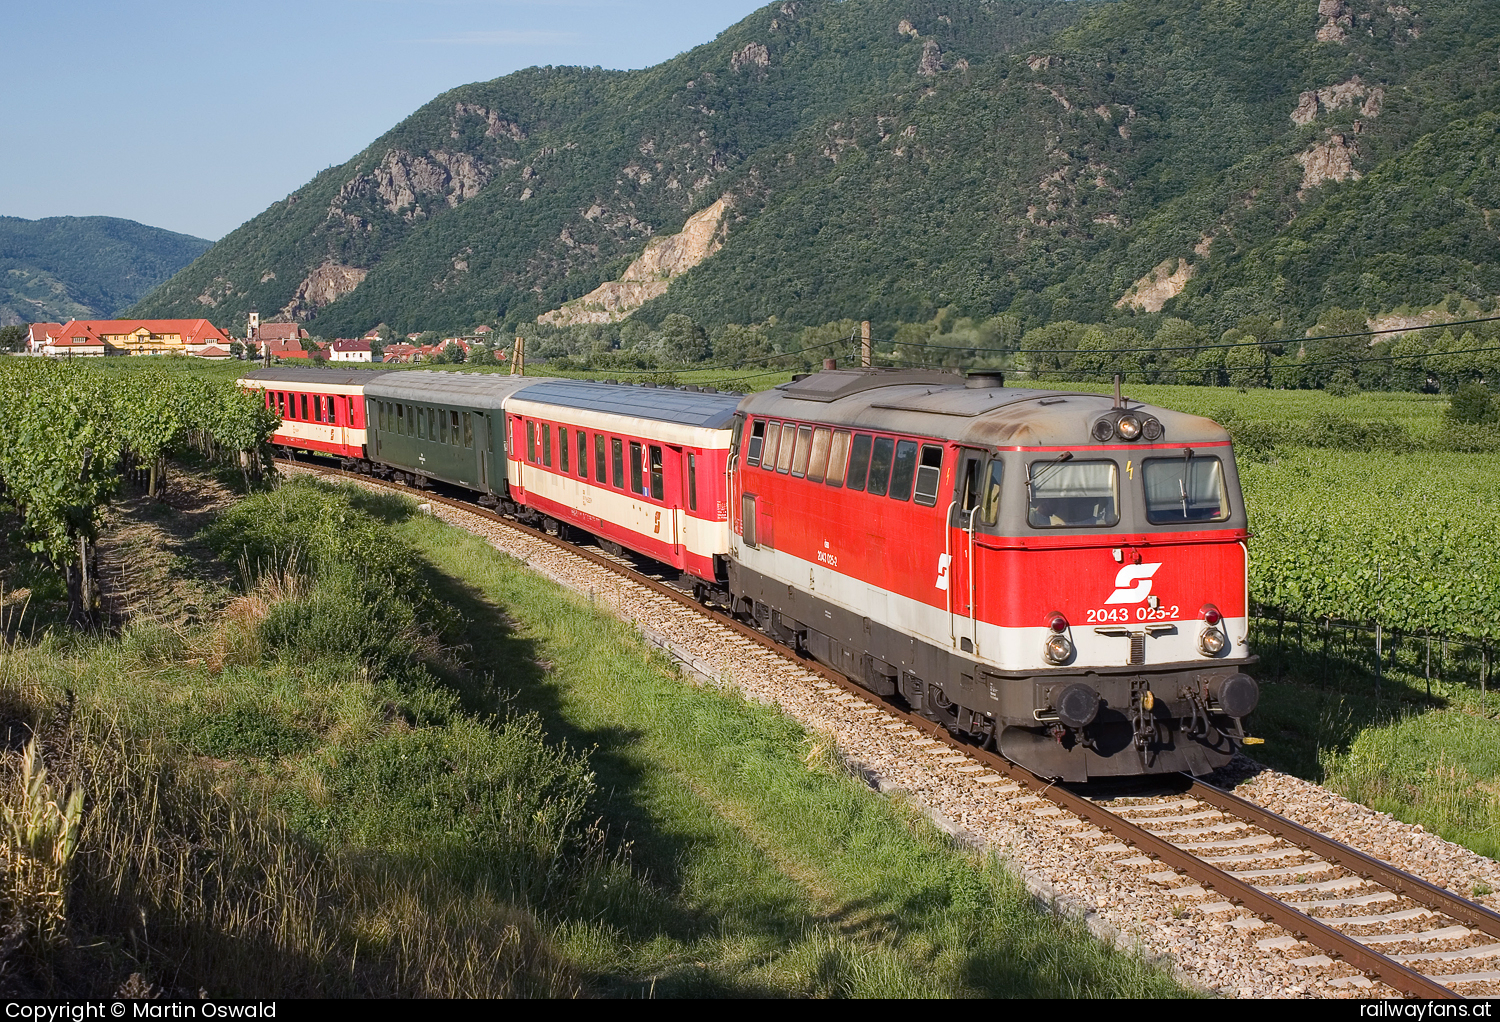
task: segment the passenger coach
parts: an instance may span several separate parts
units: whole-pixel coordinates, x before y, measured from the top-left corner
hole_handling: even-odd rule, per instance
[[[1246,521],[1228,435],[1210,420],[1097,395],[1005,388],[996,376],[833,369],[748,397],[741,406],[731,467],[731,592],[738,612],[882,694],[900,693],[916,711],[987,743],[1041,775],[1072,779],[1175,770],[1205,773],[1228,761],[1258,694],[1247,667]]]
[[[363,392],[365,385],[389,372],[381,370],[346,372],[316,369],[278,369],[255,370],[240,378],[240,387],[262,390],[266,407],[276,412],[283,420],[270,441],[276,445],[337,456],[346,468],[355,468],[366,456],[368,420]]]

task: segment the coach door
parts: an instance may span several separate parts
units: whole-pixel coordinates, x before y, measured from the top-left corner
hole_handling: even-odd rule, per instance
[[[481,490],[487,493],[490,489],[488,475],[490,447],[490,429],[488,416],[481,412],[474,412],[473,416],[474,420],[474,448],[478,463],[478,479]],[[463,418],[467,421],[470,417],[466,414]]]
[[[960,447],[955,476],[954,496],[949,506],[945,549],[938,559],[938,588],[946,590],[946,605],[949,617],[951,647],[966,653],[976,653],[977,634],[975,599],[974,532],[980,512],[986,456],[983,451]]]

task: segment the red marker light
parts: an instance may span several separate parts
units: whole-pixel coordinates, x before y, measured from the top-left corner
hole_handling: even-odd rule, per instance
[[[1068,623],[1065,618],[1061,613],[1055,612],[1049,616],[1048,622],[1048,626],[1054,633],[1062,633],[1066,631],[1068,627]]]
[[[1218,624],[1222,619],[1221,613],[1216,606],[1209,604],[1204,606],[1200,612],[1200,616],[1208,625],[1213,626]]]

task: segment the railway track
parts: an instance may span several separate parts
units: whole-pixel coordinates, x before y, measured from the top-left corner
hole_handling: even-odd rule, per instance
[[[914,755],[960,755],[991,793],[1036,806],[1035,815],[1069,815],[1117,839],[1095,850],[1113,854],[1118,865],[1137,869],[1173,902],[1193,901],[1204,914],[1241,913],[1232,925],[1255,930],[1269,922],[1286,932],[1256,942],[1264,950],[1284,952],[1297,967],[1319,968],[1341,960],[1361,975],[1333,980],[1336,985],[1372,986],[1373,981],[1414,998],[1454,998],[1466,991],[1489,992],[1500,986],[1500,914],[1212,785],[1187,777],[1169,794],[1131,795],[1075,791],[1034,775],[994,753],[958,741],[936,723],[910,713],[724,613],[702,606],[685,589],[641,572],[627,557],[582,547],[461,500],[299,460],[291,465],[403,492],[492,521],[626,577],[659,596],[691,609],[745,640],[775,652],[823,679],[819,687],[847,706],[862,702],[892,720],[886,727],[907,734]]]

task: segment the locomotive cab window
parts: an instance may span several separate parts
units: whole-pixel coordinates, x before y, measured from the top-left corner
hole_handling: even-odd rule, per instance
[[[755,466],[760,464],[761,455],[765,440],[766,424],[764,420],[757,420],[752,423],[752,434],[747,446],[746,461],[747,466]]]
[[[1055,459],[1032,462],[1028,479],[1029,505],[1028,521],[1033,528],[1070,528],[1112,526],[1118,523],[1118,466],[1112,461],[1062,462]]]
[[[935,506],[941,474],[943,450],[939,445],[923,445],[921,451],[921,463],[917,470],[915,486],[915,501],[918,505],[930,507]]]
[[[1142,467],[1148,521],[1153,524],[1176,524],[1196,522],[1222,521],[1228,518],[1229,508],[1225,493],[1222,466],[1218,457],[1194,456],[1189,448],[1182,457],[1145,460]]]
[[[980,517],[984,525],[993,527],[997,524],[1001,500],[1003,473],[1003,463],[998,459],[992,459],[989,464],[984,486]]]

